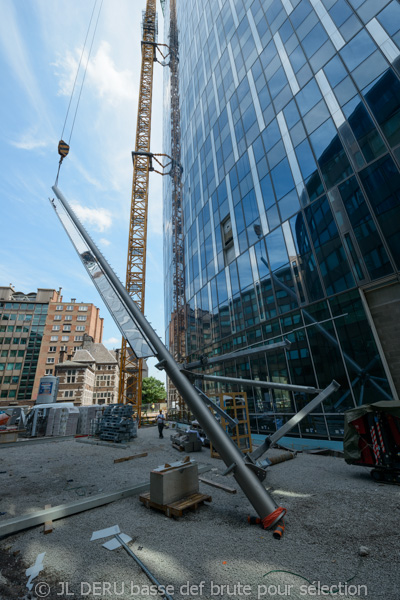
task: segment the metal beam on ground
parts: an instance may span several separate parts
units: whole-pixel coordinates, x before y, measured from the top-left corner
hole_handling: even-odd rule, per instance
[[[136,495],[146,491],[150,488],[150,482],[144,482],[132,487],[123,489],[115,492],[109,492],[101,494],[88,498],[38,511],[34,513],[5,520],[0,521],[0,537],[13,534],[31,527],[43,524],[48,521],[54,521],[60,519],[111,503],[112,502]],[[197,468],[199,473],[203,473],[208,472],[212,467],[208,465],[201,465]]]

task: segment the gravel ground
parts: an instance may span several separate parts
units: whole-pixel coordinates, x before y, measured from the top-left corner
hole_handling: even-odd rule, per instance
[[[270,532],[247,524],[247,515],[254,512],[232,476],[222,477],[224,465],[220,460],[210,458],[208,449],[191,455],[200,464],[208,464],[212,468],[204,477],[237,488],[236,496],[200,483],[200,491],[212,495],[212,502],[176,521],[144,507],[136,496],[57,521],[51,534],[44,536],[42,525],[0,540],[0,600],[16,600],[23,597],[26,579],[23,569],[33,564],[38,554],[45,552],[44,569],[34,582],[44,582],[51,586],[50,599],[84,598],[105,600],[154,598],[155,594],[149,581],[125,550],[107,551],[101,545],[105,540],[89,541],[93,531],[118,524],[123,532],[132,536],[131,548],[177,600],[236,598],[290,598],[294,599],[324,597],[398,600],[400,584],[400,548],[398,543],[400,516],[400,487],[373,483],[367,469],[347,465],[342,459],[301,453],[293,460],[270,467],[265,485],[278,504],[287,508],[286,530],[282,540],[275,540]],[[46,504],[58,505],[102,492],[114,491],[148,481],[150,471],[158,465],[180,459],[184,456],[172,448],[167,430],[164,440],[159,441],[155,427],[141,430],[128,449],[95,446],[69,441],[0,449],[0,513],[5,512],[0,521],[41,509]],[[147,457],[117,464],[112,460],[144,451],[149,452]],[[369,547],[369,555],[359,557],[359,546]],[[41,586],[37,591],[37,598],[47,590]],[[68,582],[68,589],[59,582]],[[314,581],[317,589],[308,586]]]

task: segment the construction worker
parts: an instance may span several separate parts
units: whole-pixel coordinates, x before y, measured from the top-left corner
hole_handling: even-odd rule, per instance
[[[163,430],[165,423],[165,417],[163,414],[161,409],[160,409],[158,414],[156,420],[158,427],[159,434],[159,438],[163,438]]]

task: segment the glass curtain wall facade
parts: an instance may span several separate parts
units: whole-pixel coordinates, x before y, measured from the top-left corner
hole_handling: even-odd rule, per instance
[[[36,294],[32,294],[32,302],[21,296],[22,301],[0,302],[0,406],[9,403],[26,400],[31,398],[49,305],[45,303],[36,302]]]
[[[291,348],[214,365],[207,372],[229,376],[325,387],[335,378],[342,387],[293,431],[293,435],[339,440],[343,435],[343,412],[360,404],[396,398],[399,387],[400,355],[398,338],[389,338],[400,322],[399,266],[400,262],[400,6],[398,0],[177,0],[180,64],[180,98],[187,318],[187,357],[190,362],[202,355],[214,356],[250,346],[273,343],[288,338]],[[271,433],[311,398],[298,393],[270,392],[246,386],[251,414],[251,427],[255,433]],[[173,310],[172,300],[171,186],[167,180],[164,187],[166,340]],[[171,142],[167,72],[164,139],[166,153]],[[165,40],[169,30],[169,1],[165,2]]]

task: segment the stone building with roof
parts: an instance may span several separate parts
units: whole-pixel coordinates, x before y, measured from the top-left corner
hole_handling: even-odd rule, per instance
[[[59,377],[59,389],[57,401],[70,401],[77,405],[110,404],[117,402],[118,394],[119,368],[116,352],[108,350],[103,344],[94,342],[92,336],[84,335],[82,346],[72,355],[68,356],[66,362],[64,359],[65,353],[61,352],[59,362],[56,366],[55,375]]]

